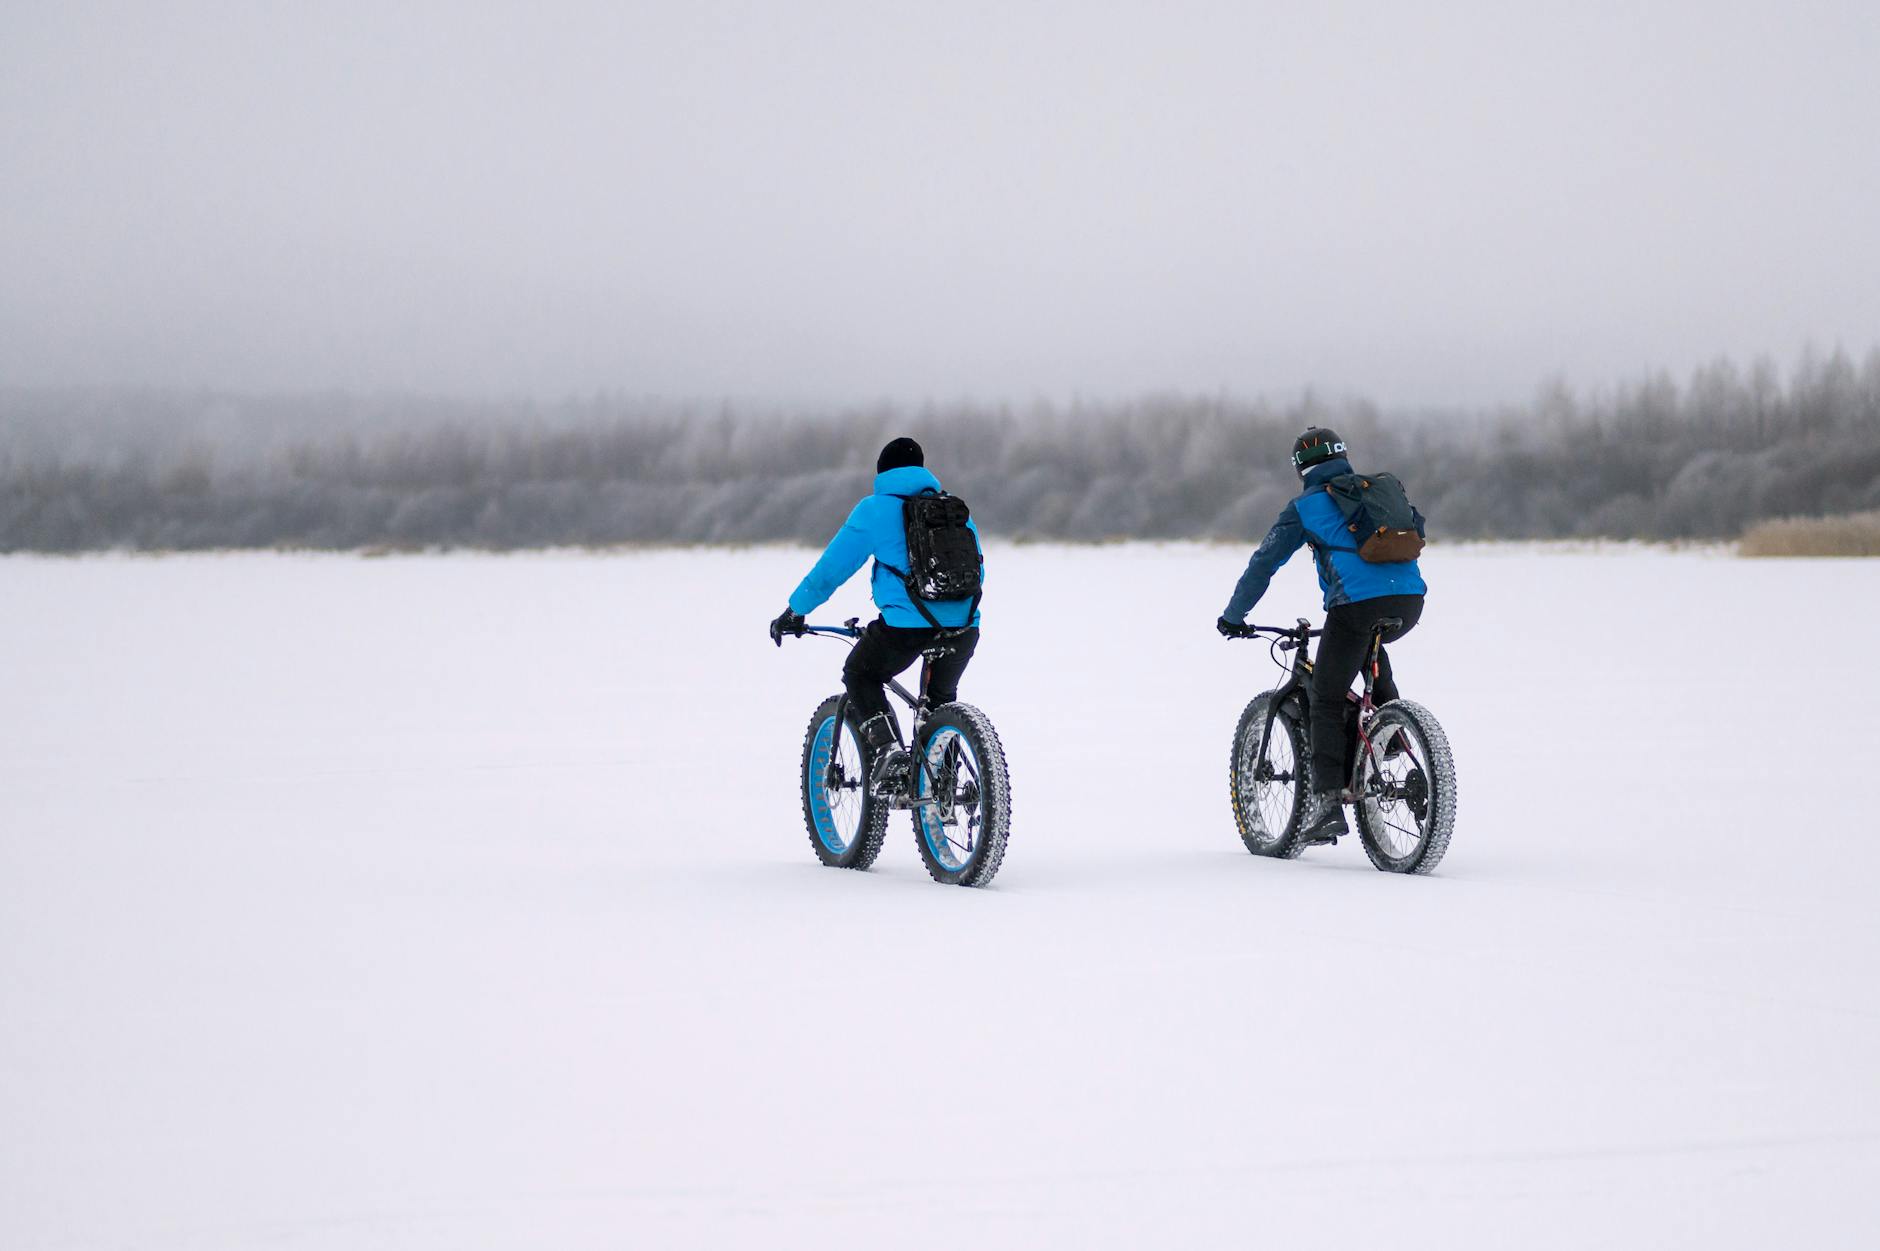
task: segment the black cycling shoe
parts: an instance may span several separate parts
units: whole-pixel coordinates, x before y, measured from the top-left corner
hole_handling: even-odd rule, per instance
[[[911,759],[900,743],[891,719],[886,714],[878,714],[859,727],[861,739],[869,754],[868,776],[871,793],[880,796],[895,796],[905,791],[911,768]]]
[[[1339,791],[1315,793],[1303,818],[1297,841],[1303,845],[1335,844],[1339,837],[1349,832]]]
[[[876,795],[887,796],[899,795],[905,792],[910,772],[910,759],[907,752],[897,745],[883,750],[873,759],[869,770],[872,789]]]

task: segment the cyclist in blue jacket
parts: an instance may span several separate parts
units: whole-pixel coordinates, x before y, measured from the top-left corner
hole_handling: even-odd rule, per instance
[[[1396,640],[1415,626],[1423,608],[1426,585],[1415,560],[1375,563],[1362,560],[1348,536],[1341,510],[1324,488],[1335,477],[1352,472],[1345,442],[1331,430],[1312,427],[1294,440],[1292,462],[1303,483],[1304,493],[1288,504],[1253,554],[1216,626],[1224,637],[1244,637],[1246,617],[1265,592],[1274,573],[1302,546],[1310,544],[1324,596],[1326,621],[1314,665],[1309,698],[1312,747],[1310,804],[1302,819],[1301,840],[1307,843],[1332,842],[1348,831],[1342,803],[1347,776],[1344,698],[1358,675],[1373,631],[1379,619],[1400,618],[1402,625],[1385,633],[1386,641]],[[1374,696],[1380,704],[1398,696],[1387,654],[1381,648]]]
[[[924,467],[924,450],[910,437],[890,441],[878,456],[873,493],[859,501],[814,566],[791,594],[785,611],[770,624],[770,637],[780,645],[783,634],[802,634],[806,615],[821,605],[872,557],[870,585],[880,616],[869,624],[845,662],[843,677],[851,706],[856,710],[861,738],[873,761],[870,772],[880,787],[892,787],[906,776],[911,762],[899,744],[884,687],[886,682],[907,669],[944,629],[951,652],[936,659],[931,666],[928,693],[934,706],[958,699],[958,684],[980,638],[976,598],[923,603],[938,628],[915,606],[902,579],[891,571],[909,568],[903,509],[905,497],[942,489],[938,478]],[[969,519],[967,523],[977,540],[977,528]]]

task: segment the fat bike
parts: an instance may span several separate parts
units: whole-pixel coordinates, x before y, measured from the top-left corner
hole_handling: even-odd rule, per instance
[[[826,867],[869,869],[883,846],[890,811],[910,810],[918,852],[930,876],[940,884],[984,887],[996,876],[1007,847],[1011,806],[1009,775],[1003,748],[991,721],[977,707],[959,701],[933,706],[928,695],[932,663],[951,651],[945,631],[922,654],[918,695],[891,679],[885,686],[911,711],[911,732],[903,739],[899,717],[890,712],[898,740],[910,748],[911,767],[903,783],[877,785],[846,692],[825,698],[811,716],[803,742],[800,773],[803,814],[812,850]],[[864,633],[854,617],[839,626],[806,625],[805,635],[843,640],[852,646]]]
[[[1363,694],[1346,693],[1345,729],[1351,769],[1343,799],[1354,808],[1362,846],[1374,866],[1385,873],[1428,874],[1439,864],[1449,847],[1456,811],[1456,780],[1452,751],[1442,727],[1426,707],[1401,697],[1378,706],[1372,696],[1383,638],[1402,624],[1398,619],[1384,619],[1374,629],[1362,668]],[[1312,733],[1307,702],[1313,663],[1307,656],[1308,640],[1323,634],[1301,618],[1293,628],[1250,626],[1245,637],[1266,637],[1275,663],[1289,675],[1283,685],[1253,697],[1237,721],[1230,761],[1230,801],[1242,841],[1253,855],[1295,858],[1306,848],[1298,836],[1308,800]]]

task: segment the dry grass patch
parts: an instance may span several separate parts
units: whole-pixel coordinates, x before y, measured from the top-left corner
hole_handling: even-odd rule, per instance
[[[1760,522],[1745,531],[1739,547],[1740,554],[1749,557],[1880,557],[1880,510],[1822,518],[1793,518]]]

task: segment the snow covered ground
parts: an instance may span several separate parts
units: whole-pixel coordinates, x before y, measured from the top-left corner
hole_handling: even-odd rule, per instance
[[[808,710],[834,686],[840,648],[814,639],[772,649],[763,629],[812,557],[803,551],[362,558],[267,556],[0,560],[0,1248],[1360,1247],[1868,1247],[1880,1229],[1880,844],[1869,802],[1880,562],[1742,562],[1719,553],[1437,548],[1426,623],[1396,651],[1402,685],[1443,719],[1457,752],[1462,797],[1453,850],[1432,880],[1377,874],[1354,842],[1283,864],[1245,854],[1225,803],[1227,744],[1239,707],[1274,678],[1264,650],[1211,631],[1247,552],[1223,547],[995,548],[981,651],[964,687],[1005,736],[1016,795],[1012,848],[992,890],[943,889],[925,879],[902,814],[873,873],[819,868],[797,815],[795,763]],[[1317,610],[1302,559],[1256,616],[1277,621]],[[864,611],[859,579],[822,618]]]

